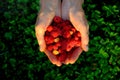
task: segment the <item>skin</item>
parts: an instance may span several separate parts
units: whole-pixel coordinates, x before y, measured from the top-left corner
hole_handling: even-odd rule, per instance
[[[68,63],[72,64],[75,63],[75,62],[78,58],[79,56],[82,52],[82,50],[87,51],[88,51],[88,46],[89,38],[88,33],[89,27],[87,21],[85,17],[84,11],[82,7],[82,5],[84,1],[85,0],[74,0],[76,1],[72,0],[63,0],[62,7],[62,17],[63,19],[67,19],[70,20],[73,25],[81,34],[81,36],[82,48],[79,48],[75,50],[72,54],[68,55],[68,57],[65,62],[65,64],[70,64]]]
[[[41,0],[40,5],[41,3],[41,9],[38,15],[36,23],[35,31],[37,40],[38,40],[38,43],[40,47],[40,51],[45,52],[45,53],[49,59],[52,63],[58,66],[61,66],[62,64],[55,56],[46,49],[46,45],[44,40],[44,36],[47,26],[49,26],[51,23],[54,17],[55,16],[59,16],[63,18],[63,19],[67,19],[70,20],[74,27],[79,31],[80,31],[81,35],[82,48],[77,48],[73,53],[68,56],[64,63],[65,64],[69,64],[69,63],[71,64],[75,63],[75,62],[78,58],[80,54],[81,54],[83,50],[86,51],[88,51],[88,41],[89,43],[88,29],[89,29],[87,21],[85,17],[84,10],[83,12],[82,6],[83,0],[75,0],[77,1],[71,0],[63,0],[61,4],[61,0]]]

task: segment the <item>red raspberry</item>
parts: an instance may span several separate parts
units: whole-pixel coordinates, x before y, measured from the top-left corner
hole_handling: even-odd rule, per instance
[[[60,33],[56,31],[52,31],[51,33],[51,37],[52,36],[55,38],[59,36],[60,34]]]
[[[74,39],[70,39],[72,40],[69,40],[66,48],[66,51],[69,51],[75,46],[76,42]]]
[[[50,44],[54,42],[54,38],[51,36],[50,36],[46,38],[46,44]]]
[[[80,37],[81,37],[81,35],[79,31],[77,31],[77,36]]]
[[[48,32],[50,32],[54,29],[53,28],[52,26],[48,26],[47,29]]]
[[[58,48],[57,44],[56,46],[55,44],[53,47],[54,50],[57,50]]]
[[[65,31],[63,34],[63,37],[66,38],[70,38],[71,35],[69,31]]]
[[[79,40],[77,40],[75,46],[77,47],[81,46],[81,41]]]
[[[57,42],[55,45],[59,47],[61,46],[60,42]]]
[[[78,40],[81,36],[80,32],[76,31],[78,32],[75,32],[74,37],[75,40]]]
[[[63,20],[58,16],[55,16],[53,20],[54,20],[55,23],[59,23]]]
[[[66,51],[70,51],[73,47],[70,45],[68,45],[66,49]]]
[[[47,45],[47,50],[52,51],[53,49],[53,45],[49,45],[48,47]]]
[[[71,29],[73,32],[74,34],[76,31],[76,29],[75,28],[71,28]]]

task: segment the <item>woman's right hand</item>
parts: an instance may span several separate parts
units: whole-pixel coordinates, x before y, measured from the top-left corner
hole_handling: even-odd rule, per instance
[[[55,15],[56,16],[61,16],[60,12],[61,14],[61,8],[60,10],[61,6],[61,1],[59,0],[41,0],[40,4],[41,8],[37,18],[35,29],[36,37],[38,41],[39,47],[40,45],[40,50],[41,52],[45,52],[45,53],[49,59],[52,63],[58,66],[61,66],[61,62],[57,59],[55,55],[54,55],[46,49],[46,44],[44,40],[44,36],[47,26],[49,26],[51,23]]]

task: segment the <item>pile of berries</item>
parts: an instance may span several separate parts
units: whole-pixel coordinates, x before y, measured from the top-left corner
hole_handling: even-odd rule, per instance
[[[64,20],[58,16],[55,16],[52,23],[50,23],[52,24],[48,26],[46,31],[45,34],[44,38],[46,43],[46,46],[47,50],[48,50],[55,55],[56,55],[56,56],[61,62],[65,61],[65,60],[67,56],[68,55],[73,52],[76,48],[81,46],[81,36],[80,32],[75,29],[69,20]]]

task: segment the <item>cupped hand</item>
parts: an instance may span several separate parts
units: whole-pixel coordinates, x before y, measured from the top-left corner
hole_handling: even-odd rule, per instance
[[[65,64],[70,64],[68,63],[72,64],[75,63],[75,62],[78,58],[82,52],[84,49],[84,51],[88,51],[88,46],[89,38],[88,33],[89,35],[89,27],[86,19],[85,16],[84,12],[82,8],[82,3],[83,5],[84,0],[63,0],[62,5],[62,17],[63,19],[67,19],[70,20],[73,25],[76,29],[77,30],[81,33],[81,41],[82,45],[81,43],[81,49],[80,47],[75,50],[72,54],[68,55],[67,60],[66,58]]]
[[[61,16],[60,11],[61,10],[60,7],[61,4],[59,3],[61,3],[60,0],[50,0],[52,1],[46,0],[41,0],[40,5],[41,3],[41,9],[38,15],[37,21],[36,22],[35,31],[39,46],[40,46],[40,51],[45,52],[45,53],[48,57],[50,61],[54,64],[58,66],[61,66],[61,62],[55,57],[57,56],[55,56],[46,49],[46,44],[44,40],[44,36],[47,26],[49,26],[51,23],[55,15],[57,16]]]

